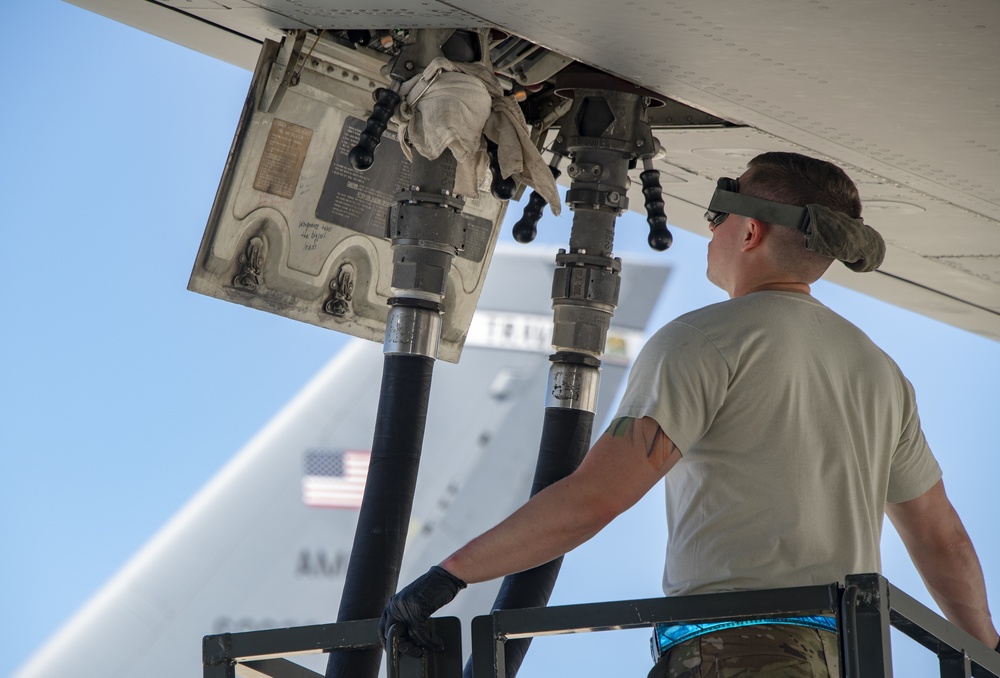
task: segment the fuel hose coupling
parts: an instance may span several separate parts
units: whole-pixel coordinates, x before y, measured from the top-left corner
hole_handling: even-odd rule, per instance
[[[579,410],[596,413],[600,376],[600,361],[596,358],[565,352],[559,352],[552,356],[547,388],[546,407]]]
[[[440,311],[428,305],[422,305],[405,298],[394,298],[391,303],[387,320],[384,344],[384,355],[416,355],[437,359],[440,343],[442,324],[442,315]]]

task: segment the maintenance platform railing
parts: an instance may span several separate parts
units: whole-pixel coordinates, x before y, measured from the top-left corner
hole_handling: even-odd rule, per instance
[[[897,588],[877,573],[847,576],[845,583],[791,588],[497,611],[472,620],[472,661],[474,678],[505,678],[504,644],[507,640],[533,636],[652,627],[660,623],[700,623],[724,620],[765,619],[798,615],[830,614],[837,615],[842,677],[849,678],[891,678],[892,670],[890,627],[894,627],[936,655],[941,678],[1000,677],[1000,655]],[[368,649],[379,646],[376,619],[363,621],[207,636],[203,644],[204,678],[234,678],[239,675],[279,678],[322,678],[316,673],[284,658],[297,654]],[[434,630],[443,639],[446,650],[417,659],[396,653],[388,658],[388,678],[459,678],[462,674],[461,627],[456,618],[433,618]]]

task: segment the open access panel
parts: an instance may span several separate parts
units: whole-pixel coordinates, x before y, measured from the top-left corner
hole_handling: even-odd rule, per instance
[[[410,189],[409,167],[391,123],[376,151],[374,166],[362,173],[348,163],[348,153],[357,144],[371,110],[373,90],[388,84],[383,72],[388,56],[304,34],[297,42],[291,35],[280,44],[267,40],[263,47],[188,286],[193,291],[374,341],[383,342],[391,288],[392,252],[386,226],[398,192]],[[467,225],[464,245],[455,259],[448,279],[439,359],[458,362],[494,248],[505,205],[486,191],[464,203]]]

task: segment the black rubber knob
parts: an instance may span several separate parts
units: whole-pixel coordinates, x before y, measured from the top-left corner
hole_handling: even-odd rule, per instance
[[[497,144],[487,139],[487,148],[492,176],[491,192],[494,197],[499,200],[510,200],[513,196],[517,187],[517,181],[512,177],[503,178],[501,172],[498,156],[498,148]]]
[[[547,202],[538,192],[532,191],[522,216],[513,226],[513,236],[516,241],[522,243],[529,243],[533,241],[537,234],[537,226]]]
[[[401,100],[400,94],[388,88],[380,88],[375,91],[376,101],[371,115],[368,119],[365,128],[361,134],[359,142],[349,153],[348,158],[352,167],[360,171],[364,171],[370,168],[374,162],[374,154],[389,121]]]
[[[522,216],[513,226],[513,236],[516,241],[522,243],[531,243],[537,235],[537,226],[547,202],[537,191],[532,191]],[[550,170],[554,178],[558,179],[562,172],[558,168],[550,165]]]
[[[650,233],[647,241],[650,247],[658,251],[664,251],[671,246],[673,239],[667,227],[667,219],[664,209],[665,204],[662,198],[662,190],[659,180],[660,172],[649,168],[640,174],[640,179],[642,183],[642,192],[646,200],[644,204],[647,211],[647,222],[650,227]]]

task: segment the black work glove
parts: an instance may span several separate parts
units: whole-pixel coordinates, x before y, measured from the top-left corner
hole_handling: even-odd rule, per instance
[[[1000,652],[1000,642],[999,640],[997,646],[995,649],[996,652]]]
[[[431,615],[455,598],[459,591],[467,587],[466,583],[446,570],[438,566],[432,566],[430,570],[397,593],[391,598],[380,620],[379,633],[383,647],[387,647],[387,635],[391,626],[396,625],[398,629],[398,646],[400,651],[414,657],[422,657],[425,649],[439,652],[444,649],[441,639],[430,631],[427,622]]]

